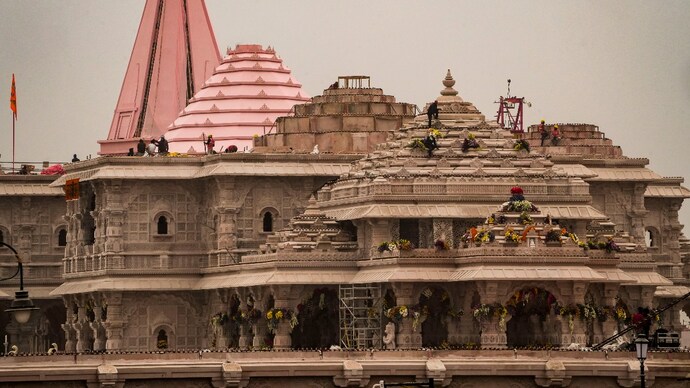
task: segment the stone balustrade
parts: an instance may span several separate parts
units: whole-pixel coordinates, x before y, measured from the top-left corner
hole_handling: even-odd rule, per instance
[[[141,254],[103,255],[75,256],[63,259],[63,270],[65,275],[91,274],[97,272],[119,271],[144,272],[152,270],[158,273],[162,270],[192,272],[198,272],[205,262],[198,254],[174,254],[166,253],[164,254],[157,254],[145,255]]]

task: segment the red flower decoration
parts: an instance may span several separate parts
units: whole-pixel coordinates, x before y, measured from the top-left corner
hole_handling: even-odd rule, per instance
[[[511,194],[516,195],[521,195],[523,194],[523,190],[518,186],[511,188]]]

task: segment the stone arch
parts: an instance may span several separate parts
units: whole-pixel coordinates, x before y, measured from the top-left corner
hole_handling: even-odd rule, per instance
[[[420,293],[418,301],[421,324],[422,346],[427,347],[440,347],[447,344],[448,336],[448,317],[452,309],[452,303],[450,295],[446,289],[433,285],[425,287]]]
[[[8,229],[5,227],[1,225],[0,226],[0,242],[3,242],[12,245],[11,236]]]
[[[67,226],[63,224],[62,224],[55,227],[54,232],[55,240],[57,243],[56,245],[59,247],[65,247],[67,244]]]
[[[152,349],[153,350],[173,349],[176,348],[176,337],[172,325],[168,323],[162,323],[164,324],[159,324],[154,327],[151,333],[151,338],[149,343],[153,344]]]
[[[173,236],[175,232],[175,221],[173,216],[170,212],[166,211],[157,211],[154,215],[151,221],[151,228],[155,231],[154,235],[161,236]]]
[[[297,306],[298,318],[299,324],[292,330],[292,348],[306,348],[310,349],[319,348],[329,348],[330,346],[339,344],[339,329],[338,310],[340,301],[337,288],[322,287],[313,289],[304,295],[302,302]]]
[[[547,346],[557,344],[559,340],[560,332],[559,328],[560,324],[554,312],[554,307],[558,301],[557,297],[550,291],[544,287],[523,285],[522,287],[516,287],[504,303],[508,313],[506,320],[506,330],[507,346],[512,347],[537,346]]]
[[[653,226],[646,226],[645,229],[645,243],[648,248],[657,248],[661,247],[661,234],[657,228]]]
[[[274,207],[265,207],[259,212],[259,216],[261,227],[261,231],[264,233],[270,233],[274,232],[277,224],[277,221],[280,215],[279,211]]]

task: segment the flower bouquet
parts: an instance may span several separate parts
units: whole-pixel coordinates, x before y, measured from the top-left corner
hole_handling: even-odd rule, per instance
[[[283,320],[288,319],[290,323],[290,328],[293,329],[297,326],[298,320],[296,314],[289,309],[285,308],[272,308],[267,311],[266,315],[267,325],[270,332],[274,333],[279,323]]]
[[[462,146],[462,152],[465,153],[472,149],[480,148],[480,146],[475,137],[475,135],[470,133],[466,139],[464,139]]]
[[[407,318],[410,314],[410,311],[406,305],[400,305],[402,306],[397,306],[390,308],[385,311],[385,316],[391,320],[397,323],[401,322],[403,318]]]
[[[552,229],[547,232],[545,236],[545,242],[561,242],[561,232],[560,230]]]
[[[523,139],[519,139],[521,140],[517,140],[513,148],[515,149],[513,150],[519,151],[523,149],[527,151],[529,154],[530,150],[530,146],[529,143],[525,140]]]
[[[212,316],[210,322],[212,326],[217,327],[223,326],[228,320],[228,316],[226,313],[218,312]]]
[[[441,131],[435,128],[431,128],[429,131],[429,135],[435,137],[436,139],[443,138],[444,136],[441,132]]]
[[[524,225],[526,225],[533,224],[533,220],[531,216],[526,212],[528,211],[524,211],[520,214],[519,218],[519,222]]]
[[[427,151],[427,148],[423,141],[420,139],[415,139],[407,146],[414,150]]]
[[[539,210],[532,202],[525,200],[523,190],[518,186],[515,187],[511,188],[511,196],[506,204],[505,202],[502,210],[505,212],[534,212]]]
[[[252,325],[256,323],[260,319],[262,315],[261,311],[253,307],[247,310],[238,310],[237,314],[233,316],[233,320],[239,324],[247,324]]]
[[[614,251],[618,252],[620,249],[616,243],[614,242],[612,237],[609,237],[607,241],[604,245],[604,248],[602,249],[605,249],[607,253],[610,253]]]
[[[492,242],[495,240],[495,235],[493,232],[482,229],[474,236],[474,242],[478,244]]]
[[[511,228],[508,228],[505,233],[505,241],[511,243],[513,243],[518,244],[522,237]]]

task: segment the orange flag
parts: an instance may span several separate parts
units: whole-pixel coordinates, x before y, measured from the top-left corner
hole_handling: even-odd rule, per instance
[[[17,117],[17,101],[16,96],[15,77],[13,73],[12,80],[11,89],[10,104],[10,108],[13,112],[14,118],[16,121]]]

